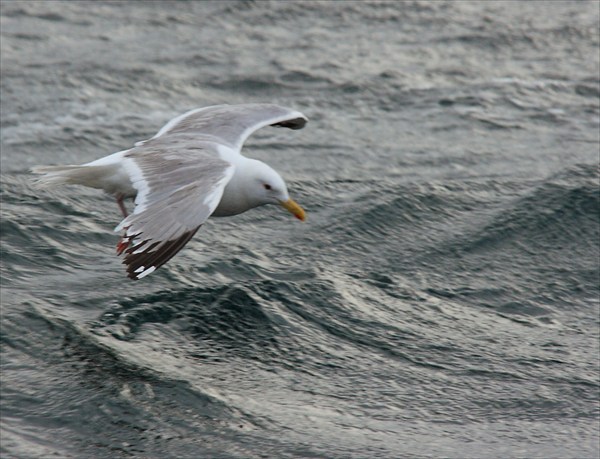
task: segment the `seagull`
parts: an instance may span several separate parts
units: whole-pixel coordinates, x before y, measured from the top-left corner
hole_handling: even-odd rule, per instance
[[[305,211],[289,197],[286,183],[275,170],[263,162],[243,156],[241,152],[244,141],[255,131],[267,125],[301,130],[308,120],[302,113],[282,106],[262,104],[218,105],[191,110],[171,120],[150,139],[136,143],[133,148],[115,153],[82,165],[33,167],[32,172],[40,175],[39,182],[46,185],[75,184],[100,189],[114,196],[124,218],[114,231],[124,233],[117,247],[118,255],[125,254],[124,259],[129,279],[139,280],[152,273],[182,249],[210,216],[223,217],[236,215],[256,207],[268,204],[280,204],[300,220],[305,221]],[[135,207],[129,215],[123,202],[126,198],[134,198]]]

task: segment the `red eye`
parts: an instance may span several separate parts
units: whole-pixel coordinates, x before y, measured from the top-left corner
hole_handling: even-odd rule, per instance
[[[270,184],[265,184],[263,185],[266,190],[271,190],[271,188],[272,188]]]

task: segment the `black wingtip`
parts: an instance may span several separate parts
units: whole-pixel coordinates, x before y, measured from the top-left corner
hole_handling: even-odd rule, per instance
[[[123,263],[127,265],[127,271],[129,279],[138,280],[150,274],[160,267],[172,258],[175,254],[181,250],[194,235],[200,227],[185,233],[180,237],[176,239],[164,242],[158,247],[159,243],[153,243],[148,245],[143,252],[134,253],[148,242],[142,241],[127,250]]]
[[[308,120],[305,118],[301,117],[293,119],[289,120],[288,120],[273,124],[271,126],[281,127],[290,128],[288,129],[298,130],[303,128],[306,124]]]

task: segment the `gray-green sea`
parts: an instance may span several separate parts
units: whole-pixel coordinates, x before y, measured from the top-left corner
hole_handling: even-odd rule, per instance
[[[600,129],[599,3],[595,1],[138,1],[2,1],[0,14],[1,158],[1,456],[5,459],[313,458],[595,459],[599,457]],[[126,148],[155,134],[170,118],[199,106],[250,102],[277,103],[303,112],[310,120],[303,131],[263,128],[247,141],[245,155],[270,163],[286,180],[292,197],[308,211],[305,224],[272,205],[236,217],[210,220],[178,255],[150,277],[129,281],[115,251],[120,213],[112,198],[85,187],[37,188],[29,171],[34,165],[81,164]]]

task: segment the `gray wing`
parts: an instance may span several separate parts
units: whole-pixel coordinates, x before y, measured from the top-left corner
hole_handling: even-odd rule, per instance
[[[181,135],[169,135],[168,138],[153,140],[142,146],[131,150],[124,155],[123,166],[137,192],[134,212],[124,219],[114,231],[126,231],[118,251],[126,253],[124,261],[130,278],[139,279],[151,273],[175,255],[190,239],[216,208],[222,196],[224,188],[233,175],[234,165],[219,158],[217,145]]]
[[[192,110],[169,121],[150,141],[166,134],[183,133],[230,146],[239,152],[245,140],[255,131],[268,125],[286,127],[292,129],[302,129],[307,122],[307,118],[300,112],[284,107],[272,104],[242,104],[238,105],[218,105]],[[135,145],[142,145],[147,141],[143,141]]]

